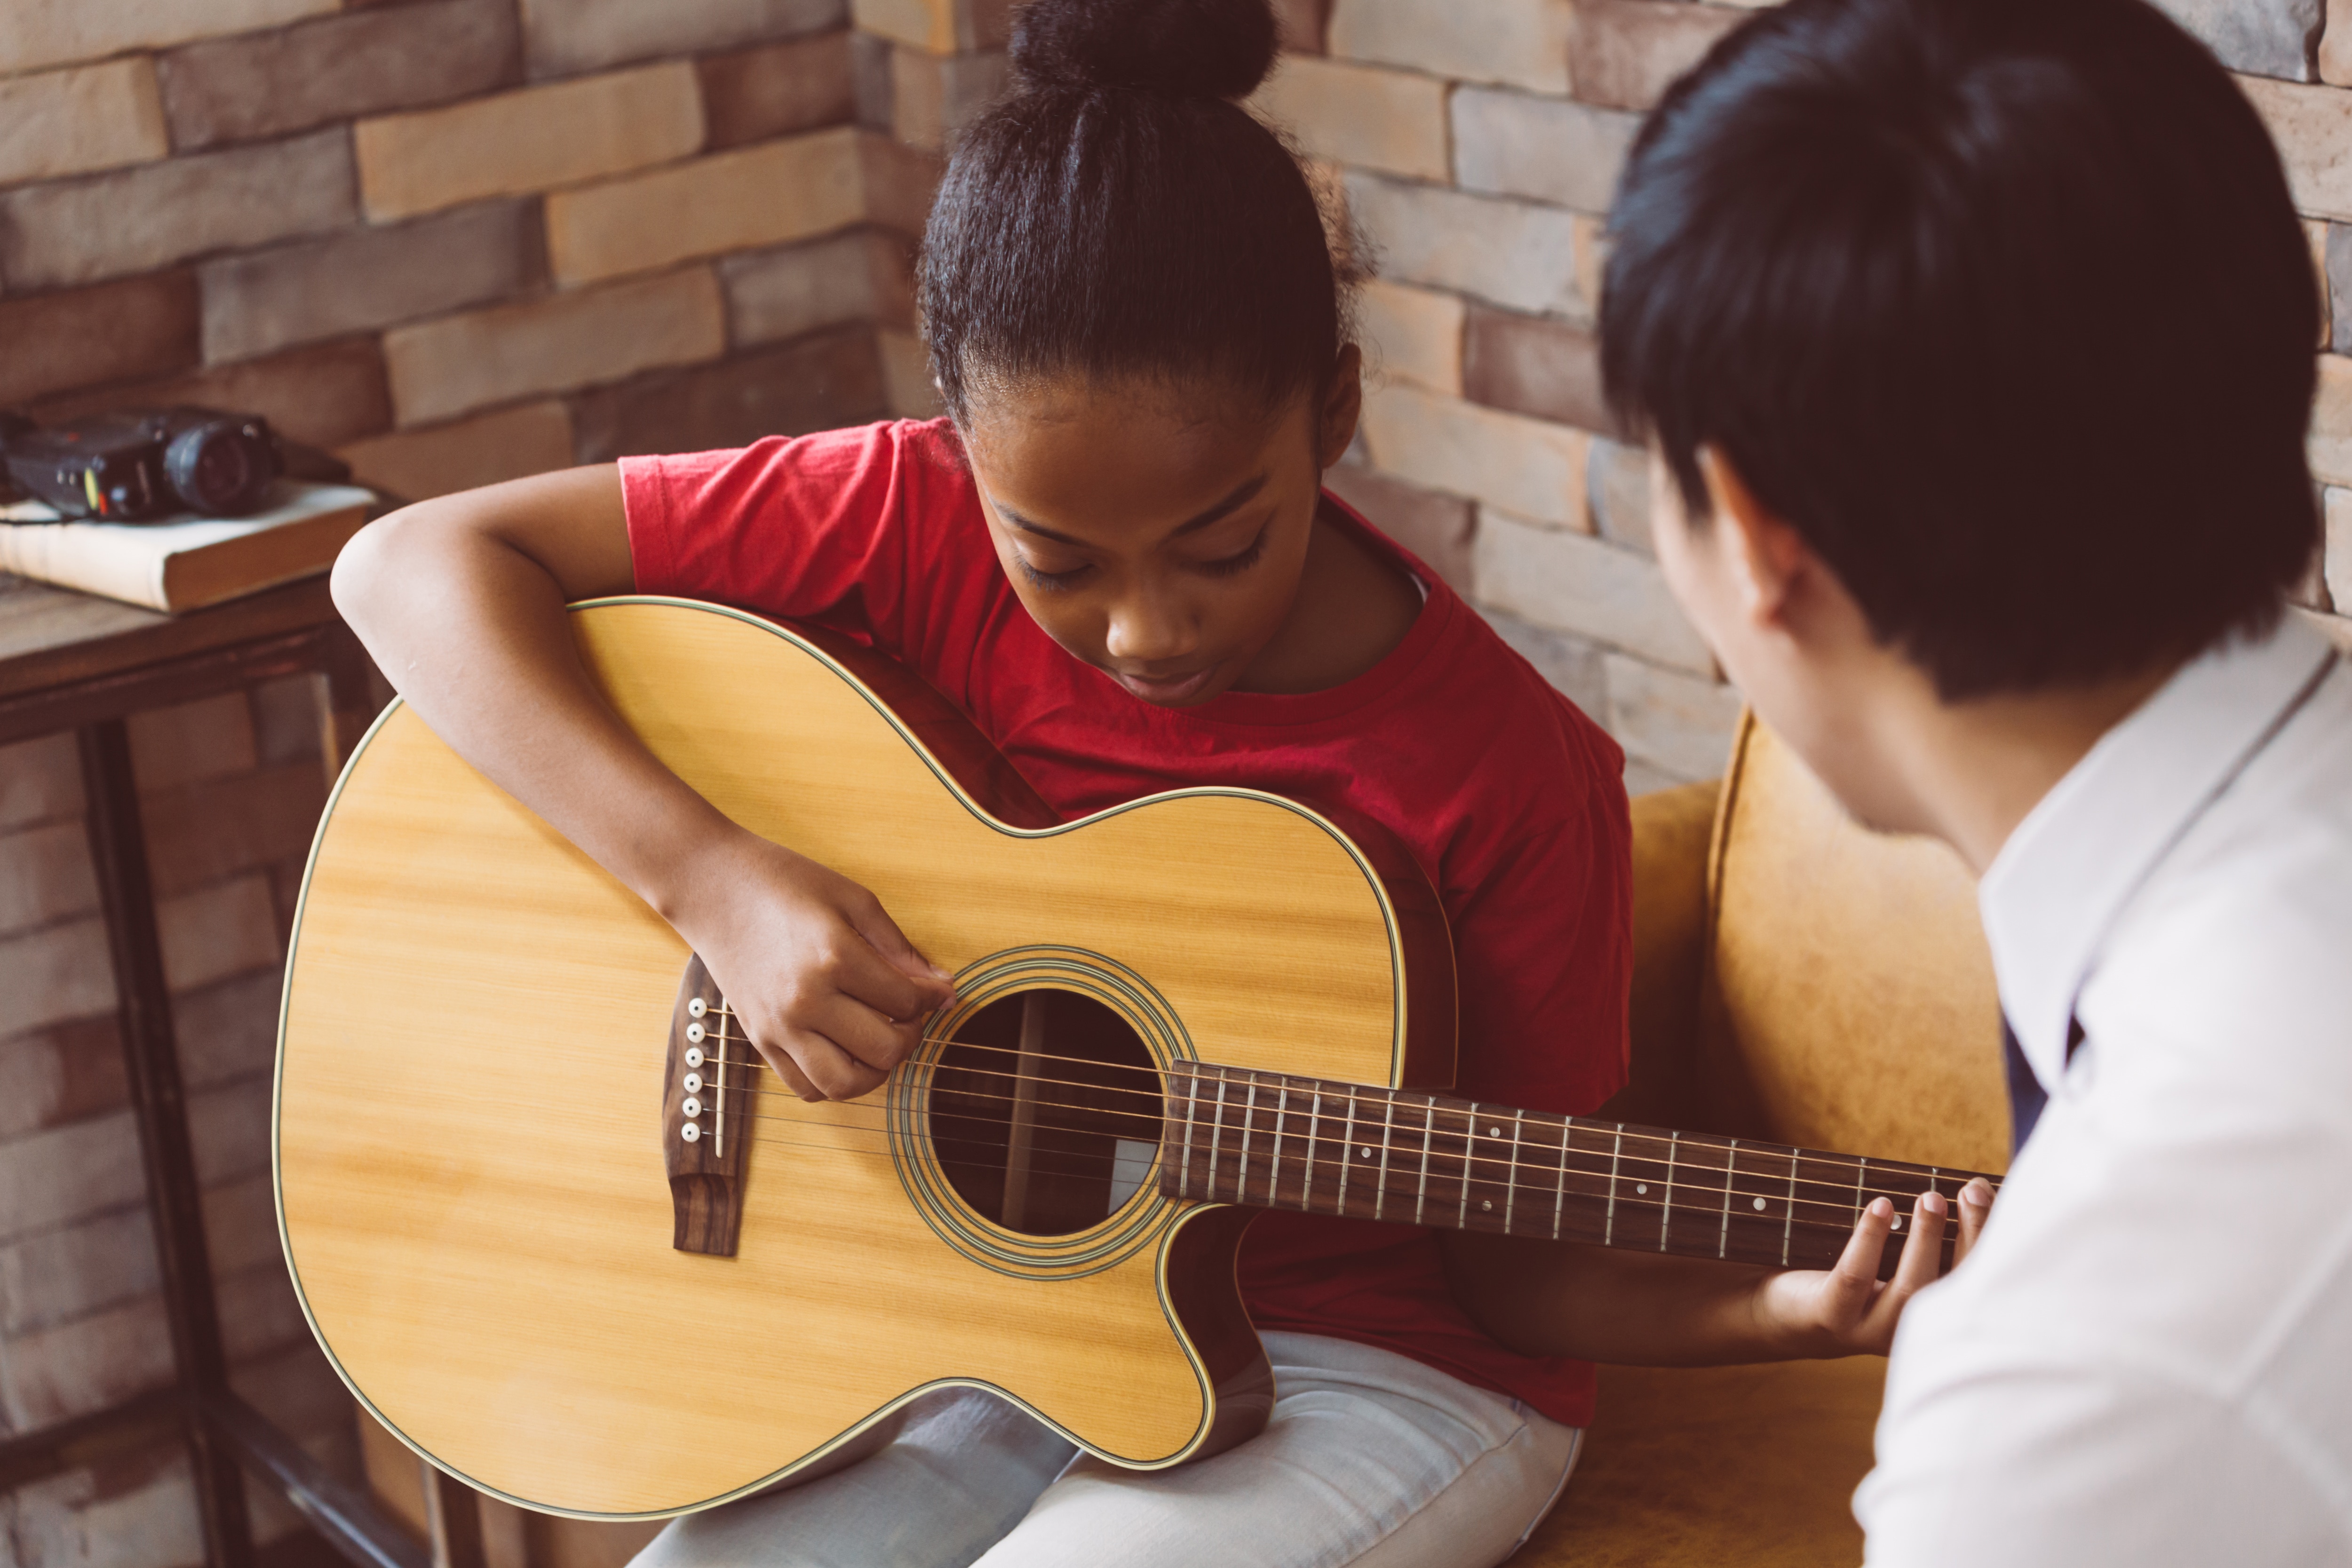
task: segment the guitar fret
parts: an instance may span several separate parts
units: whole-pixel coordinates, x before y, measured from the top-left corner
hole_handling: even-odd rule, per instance
[[[1316,1145],[1319,1126],[1319,1117],[1322,1097],[1319,1089],[1313,1091],[1310,1106],[1310,1116],[1300,1203],[1301,1211],[1312,1211],[1311,1192],[1316,1164]]]
[[[1463,1135],[1463,1209],[1454,1218],[1454,1229],[1470,1229],[1470,1162],[1477,1158],[1477,1100],[1470,1100],[1470,1127]],[[1429,1119],[1438,1119],[1433,1109]]]
[[[1254,1074],[1248,1080],[1235,1187],[1235,1203],[1246,1202],[1246,1173],[1251,1142],[1255,1129],[1255,1114],[1257,1082]]]
[[[1672,1212],[1673,1192],[1680,1144],[1680,1132],[1670,1132],[1667,1169],[1661,1208],[1661,1226],[1657,1250],[1666,1252]]]
[[[1611,1160],[1608,1194],[1603,1241],[1604,1246],[1613,1245],[1613,1219],[1618,1199],[1619,1169],[1622,1157],[1623,1124],[1619,1122],[1615,1127],[1615,1133]]]
[[[1799,1151],[1792,1148],[1790,1158],[1790,1172],[1781,1255],[1781,1267],[1790,1267],[1790,1251],[1793,1241],[1793,1222],[1800,1155]]]
[[[1356,1147],[1354,1128],[1356,1096],[1350,1093],[1347,1097],[1346,1139],[1340,1163],[1337,1211],[1342,1216],[1347,1215],[1347,1186]]]
[[[1393,1119],[1397,1098],[1391,1093],[1385,1100],[1384,1123],[1380,1166],[1379,1182],[1376,1191],[1374,1219],[1379,1220],[1382,1217],[1385,1197],[1388,1187],[1388,1177],[1393,1131]]]
[[[1216,1111],[1212,1122],[1209,1170],[1206,1180],[1206,1195],[1211,1200],[1215,1200],[1222,1133],[1223,1127],[1227,1089],[1230,1081],[1223,1069],[1219,1068]]]
[[[1425,1205],[1429,1163],[1432,1151],[1431,1139],[1434,1125],[1435,1096],[1430,1096],[1424,1112],[1424,1136],[1414,1213],[1414,1224],[1421,1224]]]
[[[1504,1222],[1504,1234],[1510,1234],[1514,1216],[1521,1141],[1524,1126],[1524,1110],[1515,1110],[1515,1116],[1510,1163],[1508,1168]]]
[[[1570,1146],[1572,1138],[1573,1120],[1563,1119],[1560,1128],[1561,1139],[1556,1184],[1555,1209],[1551,1238],[1556,1241],[1559,1240],[1564,1212],[1565,1188]]]
[[[1194,1148],[1195,1122],[1200,1080],[1197,1071],[1185,1074],[1187,1089],[1183,1146],[1184,1153],[1179,1174],[1179,1198],[1188,1198],[1191,1160]]]
[[[1734,1137],[1727,1147],[1727,1163],[1718,1246],[1718,1259],[1727,1257],[1729,1237],[1730,1204],[1738,1141]]]
[[[1275,1113],[1274,1141],[1270,1160],[1267,1207],[1276,1206],[1278,1203],[1279,1164],[1284,1136],[1288,1089],[1286,1081],[1277,1086],[1277,1100]]]
[[[1867,1176],[1867,1158],[1858,1158],[1856,1163],[1856,1176],[1855,1197],[1853,1207],[1854,1223],[1859,1224],[1864,1204],[1863,1194]]]

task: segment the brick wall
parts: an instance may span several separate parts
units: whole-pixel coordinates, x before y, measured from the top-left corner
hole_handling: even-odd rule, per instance
[[[1602,409],[1592,331],[1606,205],[1642,111],[1749,7],[1674,0],[1296,0],[1286,8],[1289,55],[1256,106],[1295,133],[1370,246],[1380,276],[1366,290],[1362,321],[1376,371],[1360,441],[1332,485],[1413,546],[1477,602],[1506,637],[1624,742],[1633,789],[1718,772],[1738,701],[1668,597],[1649,549],[1644,458],[1623,442]],[[2352,606],[2352,2],[2296,0],[2168,0],[2168,7],[2230,65],[2280,142],[2322,277],[2336,282],[2311,441],[2314,473],[2325,483],[2331,546],[2303,595],[2313,607]]]
[[[718,445],[932,406],[910,312],[908,260],[943,145],[1003,83],[1006,0],[0,0],[0,403],[57,416],[131,399],[190,398],[257,409],[392,491],[414,498],[620,452]],[[1256,107],[1291,130],[1376,256],[1361,313],[1375,371],[1360,441],[1331,482],[1468,593],[1514,643],[1625,742],[1633,788],[1716,773],[1738,701],[1668,598],[1649,549],[1643,464],[1602,411],[1591,333],[1607,200],[1641,110],[1743,11],[1689,0],[1280,0],[1288,55]],[[149,1387],[167,1368],[70,745],[49,741],[0,750],[0,1432],[20,1430]],[[328,1456],[351,1462],[349,1407],[303,1331],[278,1258],[267,1176],[267,1066],[289,898],[321,795],[306,692],[288,682],[142,718],[134,733],[214,1240],[240,1383]],[[2332,304],[2310,449],[2330,529],[2305,601],[2352,607],[2352,0],[2169,0],[2235,71],[2281,142]],[[0,1567],[193,1562],[197,1537],[184,1471],[166,1448],[0,1496]]]

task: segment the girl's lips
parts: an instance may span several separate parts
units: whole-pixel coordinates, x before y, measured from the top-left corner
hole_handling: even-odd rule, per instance
[[[1213,665],[1182,677],[1151,679],[1113,671],[1114,678],[1133,694],[1146,700],[1162,704],[1180,702],[1195,694],[1208,683],[1214,672]]]

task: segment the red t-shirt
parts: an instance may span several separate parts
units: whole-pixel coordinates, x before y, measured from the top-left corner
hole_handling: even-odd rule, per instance
[[[1403,641],[1372,669],[1336,688],[1297,696],[1232,692],[1184,710],[1150,705],[1052,642],[1022,607],[992,550],[983,511],[950,424],[893,423],[761,442],[742,450],[623,459],[620,468],[637,588],[820,623],[857,635],[911,666],[963,710],[1050,805],[1071,818],[1170,788],[1227,784],[1344,805],[1383,824],[1411,848],[1440,893],[1456,946],[1460,1001],[1459,1095],[1568,1114],[1591,1112],[1624,1081],[1631,949],[1629,817],[1619,748],[1424,566],[1327,494],[1327,510],[1399,562],[1426,587],[1426,600]],[[1556,1419],[1580,1426],[1591,1420],[1593,1381],[1589,1363],[1516,1355],[1480,1332],[1450,1294],[1430,1231],[1277,1211],[1255,1221],[1241,1252],[1243,1293],[1256,1324],[1368,1342],[1525,1401]]]

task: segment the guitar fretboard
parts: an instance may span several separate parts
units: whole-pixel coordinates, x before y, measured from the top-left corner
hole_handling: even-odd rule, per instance
[[[1914,1198],[1932,1187],[1950,1201],[1976,1173],[1481,1104],[1472,1100],[1182,1062],[1171,1071],[1160,1189],[1174,1197],[1637,1249],[1784,1268],[1825,1268],[1837,1259],[1864,1206],[1879,1195],[1895,1202],[1898,1223],[1879,1268],[1884,1278],[1899,1257]],[[1948,1267],[1955,1219],[1947,1217],[1941,1267]]]

